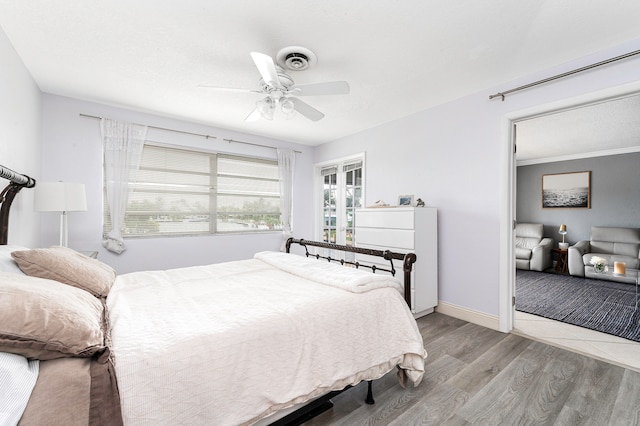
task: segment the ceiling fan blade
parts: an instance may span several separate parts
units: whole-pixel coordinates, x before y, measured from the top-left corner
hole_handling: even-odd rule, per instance
[[[335,81],[333,82],[315,83],[311,84],[295,85],[290,88],[290,90],[294,95],[305,96],[330,95],[349,94],[350,90],[350,85],[345,81]]]
[[[251,52],[250,54],[261,76],[265,83],[277,87],[281,87],[281,85],[273,59],[269,56],[265,54],[258,52]]]
[[[210,90],[225,91],[229,92],[246,93],[262,93],[262,91],[249,89],[239,88],[222,87],[205,85],[199,85],[196,87],[205,88]]]
[[[307,118],[313,121],[318,121],[324,117],[324,114],[301,100],[294,97],[287,98],[292,101],[295,107],[295,110]]]
[[[259,120],[261,116],[261,115],[260,111],[256,108],[254,108],[252,112],[245,118],[245,121],[249,122],[253,122]]]

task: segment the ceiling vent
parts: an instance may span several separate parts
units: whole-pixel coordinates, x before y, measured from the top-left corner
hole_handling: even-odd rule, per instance
[[[277,53],[276,58],[277,63],[286,70],[293,71],[302,71],[314,66],[317,62],[317,58],[315,54],[308,49],[298,46],[291,46],[282,49]]]

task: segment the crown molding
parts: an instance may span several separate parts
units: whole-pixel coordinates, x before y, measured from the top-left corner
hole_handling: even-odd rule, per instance
[[[527,160],[516,160],[516,167],[523,166],[555,162],[567,161],[580,159],[624,154],[631,153],[640,152],[640,146],[633,146],[635,147],[630,147],[608,150],[574,154],[561,156],[539,158]]]

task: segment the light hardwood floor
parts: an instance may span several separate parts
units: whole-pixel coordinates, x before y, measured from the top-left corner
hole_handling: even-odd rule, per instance
[[[424,379],[418,387],[403,389],[399,386],[394,371],[374,382],[375,405],[365,405],[366,385],[362,383],[334,398],[334,407],[304,425],[314,425],[514,425],[544,424],[553,425],[585,424],[598,425],[629,425],[640,424],[640,373],[596,359],[514,334],[505,334],[434,312],[418,320],[428,355]]]

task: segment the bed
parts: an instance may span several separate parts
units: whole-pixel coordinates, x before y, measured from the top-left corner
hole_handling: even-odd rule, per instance
[[[12,407],[22,425],[51,424],[159,425],[163,424],[218,425],[287,423],[300,414],[299,407],[316,407],[325,402],[327,398],[364,380],[371,382],[396,368],[400,386],[416,386],[421,382],[426,354],[420,333],[405,299],[407,283],[384,272],[396,273],[394,262],[400,264],[401,275],[408,280],[415,255],[365,249],[303,240],[289,239],[286,252],[297,246],[300,253],[260,252],[251,259],[162,271],[143,271],[118,276],[108,265],[61,246],[37,249],[6,245],[6,238],[0,247],[0,355],[11,358],[4,370],[21,389],[23,406]],[[335,253],[360,251],[387,259],[388,270],[341,260]]]

